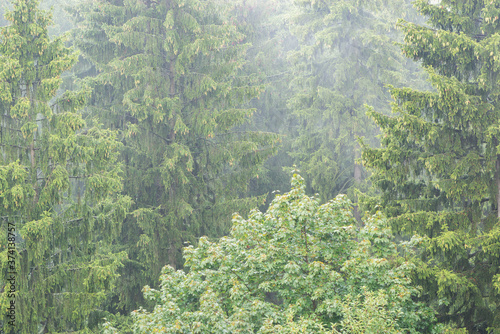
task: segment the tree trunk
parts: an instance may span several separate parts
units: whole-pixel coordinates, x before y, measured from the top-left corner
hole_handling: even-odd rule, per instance
[[[497,217],[500,218],[500,155],[497,155],[496,166],[496,175],[497,193]]]
[[[169,81],[170,85],[169,90],[169,94],[171,98],[174,98],[176,93],[175,86],[175,59],[171,59],[170,63],[169,64]],[[168,138],[171,142],[172,144],[175,140],[175,130],[174,132],[175,123],[176,119],[174,114],[171,115],[170,124],[170,129],[169,138]]]
[[[361,181],[361,166],[355,162],[354,165],[354,178],[355,184],[359,184]],[[356,202],[353,208],[353,214],[358,223],[358,224],[362,224],[361,215],[359,211],[359,207]],[[360,151],[356,150],[355,157],[356,161],[358,158],[359,152]]]
[[[361,171],[362,173],[361,165],[357,163],[357,160],[361,158],[361,153],[359,144],[355,141],[354,148],[354,183],[355,185],[359,185],[361,183],[362,179]],[[353,208],[353,214],[358,224],[362,225],[361,214],[359,211],[359,207],[357,204],[357,200]],[[359,134],[359,130],[357,125],[357,121],[354,122],[353,133],[353,138],[356,138]]]
[[[32,173],[34,173],[34,184],[33,182],[35,193],[33,203],[36,206],[38,202],[39,196],[38,176],[36,164],[35,149],[35,136],[34,134],[30,144],[30,155],[31,161]],[[36,85],[34,83],[31,90],[27,83],[27,89],[28,97],[30,101],[31,115],[27,118],[31,123],[32,117],[37,118],[35,106]]]

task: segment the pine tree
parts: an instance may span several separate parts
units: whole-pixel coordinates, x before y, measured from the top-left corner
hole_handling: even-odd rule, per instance
[[[382,192],[382,205],[391,216],[395,231],[408,236],[415,234],[422,236],[421,255],[417,260],[416,283],[424,286],[424,298],[439,311],[441,322],[452,321],[472,333],[485,333],[488,327],[496,332],[500,330],[499,304],[500,280],[499,261],[500,231],[498,222],[500,194],[500,133],[498,96],[500,92],[497,79],[499,69],[498,44],[500,1],[481,1],[477,0],[455,1],[444,0],[437,4],[419,0],[415,5],[421,13],[429,17],[428,26],[418,25],[401,21],[400,26],[405,35],[402,50],[407,57],[420,61],[427,68],[434,91],[423,91],[391,87],[394,116],[386,116],[370,110],[370,114],[383,130],[382,149],[363,148],[363,163],[374,170],[374,182]]]
[[[2,234],[0,241],[0,267],[2,271],[0,305],[2,312],[0,324],[6,333],[50,333],[85,330],[92,311],[99,307],[114,284],[118,269],[127,254],[110,252],[109,244],[120,232],[120,226],[130,201],[127,197],[116,195],[121,188],[120,168],[117,162],[117,150],[120,144],[116,139],[116,133],[85,122],[80,112],[89,93],[84,90],[57,92],[61,82],[61,73],[70,69],[77,59],[77,53],[65,46],[63,37],[50,40],[47,29],[51,21],[50,14],[39,9],[37,0],[12,0],[13,10],[4,14],[10,25],[0,29],[0,151],[0,227]],[[15,320],[12,312],[5,318],[5,310],[12,305],[15,309]]]
[[[244,37],[213,3],[198,0],[124,1],[98,0],[74,13],[82,18],[80,31],[76,39],[85,56],[95,64],[96,76],[88,80],[92,90],[92,113],[101,115],[107,127],[121,130],[123,147],[121,158],[125,165],[126,179],[124,191],[134,199],[134,213],[126,219],[122,242],[131,259],[123,270],[119,309],[127,313],[140,302],[140,290],[144,284],[156,285],[162,267],[167,264],[177,267],[182,266],[181,249],[186,242],[195,242],[197,236],[206,235],[212,237],[221,236],[228,231],[231,215],[234,211],[256,206],[263,198],[244,198],[249,179],[256,176],[263,161],[274,152],[278,139],[276,135],[244,130],[241,126],[248,121],[253,111],[245,105],[249,99],[256,96],[262,89],[252,77],[239,75],[244,60],[243,55],[248,46],[242,42]]]
[[[288,154],[290,150],[288,132],[290,119],[288,116],[290,111],[285,104],[293,92],[288,88],[292,73],[287,57],[288,52],[297,48],[298,44],[297,40],[290,31],[290,12],[293,7],[293,0],[232,0],[229,14],[237,23],[238,27],[245,35],[244,42],[252,43],[246,54],[246,62],[241,71],[254,76],[265,88],[259,97],[251,100],[251,106],[255,108],[256,112],[247,128],[257,130],[282,134],[283,142],[276,155],[266,160],[259,172],[259,177],[252,180],[249,189],[251,194],[261,195],[268,192],[268,200],[263,207],[264,210],[270,202],[276,191],[289,191],[289,173],[283,170],[284,166],[292,166],[293,162]]]
[[[68,31],[73,28],[69,15],[66,10],[68,8],[75,5],[74,1],[68,0],[40,0],[40,8],[52,12],[53,21],[49,27],[48,25],[49,36],[57,36],[62,34]],[[4,15],[6,10],[12,10],[12,3],[9,1],[2,1],[0,4],[0,26],[5,26],[9,24],[9,21],[5,19]]]
[[[360,156],[359,147],[356,143],[356,137],[366,136],[370,141],[374,142],[375,129],[370,123],[365,115],[364,104],[375,105],[382,110],[387,109],[389,96],[384,85],[389,82],[407,82],[414,78],[411,68],[405,68],[405,61],[397,47],[392,44],[400,38],[394,26],[398,17],[409,12],[409,1],[398,0],[390,1],[321,1],[301,0],[296,2],[300,9],[294,16],[294,32],[300,42],[300,49],[290,53],[289,58],[294,67],[293,78],[290,85],[294,95],[287,104],[293,114],[293,128],[289,134],[293,141],[290,151],[296,162],[309,181],[308,187],[310,192],[319,194],[323,202],[339,193],[347,193],[354,186],[360,186],[365,177],[365,173],[356,161]]]
[[[5,11],[8,10],[7,5],[6,3],[2,3],[1,5],[0,3],[0,26],[5,26],[9,23],[8,22],[4,17]]]

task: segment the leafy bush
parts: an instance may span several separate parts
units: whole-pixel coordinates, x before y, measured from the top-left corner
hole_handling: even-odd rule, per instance
[[[160,292],[145,286],[144,295],[157,303],[152,312],[142,309],[133,312],[135,333],[380,333],[397,333],[436,332],[433,311],[411,299],[418,294],[418,289],[412,286],[409,274],[413,267],[400,254],[384,218],[379,214],[369,217],[361,228],[357,227],[352,215],[352,204],[343,194],[320,206],[317,199],[305,195],[304,180],[295,173],[292,179],[292,191],[283,195],[277,195],[265,214],[254,209],[247,220],[235,214],[231,233],[217,242],[211,242],[205,237],[201,238],[197,247],[190,246],[184,249],[186,270],[175,270],[168,266],[163,269]]]

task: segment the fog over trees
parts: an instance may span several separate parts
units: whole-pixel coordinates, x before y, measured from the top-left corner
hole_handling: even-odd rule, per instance
[[[0,0],[0,332],[17,334],[74,333],[500,333],[500,85],[500,0]]]

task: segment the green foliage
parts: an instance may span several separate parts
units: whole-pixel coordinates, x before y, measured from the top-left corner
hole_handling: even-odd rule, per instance
[[[415,68],[407,63],[394,43],[401,39],[395,28],[396,19],[411,13],[409,1],[398,0],[384,1],[319,1],[301,0],[296,2],[300,9],[292,15],[292,29],[300,44],[299,48],[289,53],[288,57],[293,67],[290,85],[293,95],[288,102],[288,107],[293,115],[292,130],[289,134],[293,139],[289,153],[308,177],[308,189],[313,193],[319,193],[323,202],[339,193],[352,193],[353,187],[362,187],[366,174],[357,160],[360,156],[360,149],[356,142],[356,137],[367,137],[370,142],[375,143],[376,130],[365,115],[364,104],[371,104],[382,110],[387,110],[389,97],[384,84],[391,82],[399,84],[418,82],[414,74]]]
[[[109,245],[120,232],[121,224],[131,200],[117,194],[121,189],[121,170],[117,160],[117,151],[120,144],[116,139],[116,133],[94,122],[84,122],[79,110],[84,106],[87,94],[83,92],[68,92],[56,97],[56,92],[61,82],[61,73],[71,68],[78,56],[74,51],[65,47],[63,38],[50,39],[46,30],[51,21],[49,13],[39,9],[37,0],[13,0],[13,9],[4,15],[11,24],[0,29],[0,109],[1,119],[0,156],[0,229],[5,233],[0,240],[1,295],[0,306],[4,311],[14,299],[16,311],[15,327],[9,325],[3,315],[0,324],[5,332],[26,333],[76,331],[83,330],[92,311],[100,306],[115,283],[117,271],[127,254],[110,252]],[[15,272],[16,282],[6,280],[9,272]],[[15,239],[15,250],[7,247],[11,239]],[[9,293],[13,288],[16,292],[14,297]],[[7,239],[7,231],[12,232]]]
[[[277,190],[285,191],[289,190],[289,180],[288,173],[283,170],[283,166],[290,166],[294,163],[289,156],[290,146],[289,128],[291,120],[289,116],[290,112],[286,105],[286,101],[292,96],[288,85],[292,77],[292,73],[287,57],[288,52],[298,47],[297,41],[290,32],[290,11],[294,8],[293,0],[235,0],[229,1],[230,10],[228,16],[229,20],[237,21],[237,26],[245,35],[244,41],[251,44],[246,55],[246,62],[242,68],[243,72],[255,77],[258,82],[264,86],[264,91],[250,102],[251,106],[256,109],[255,113],[250,124],[244,126],[248,129],[281,134],[284,141],[276,155],[267,159],[258,173],[259,177],[252,180],[249,186],[250,194],[259,194],[268,193],[267,201],[261,208],[266,209],[273,197],[272,191]]]
[[[424,299],[437,309],[443,322],[453,321],[471,333],[499,330],[498,306],[500,301],[494,284],[499,274],[499,259],[496,252],[498,242],[498,202],[500,198],[499,117],[497,73],[498,28],[496,24],[499,1],[443,1],[434,5],[424,1],[416,1],[415,5],[422,14],[428,15],[430,27],[400,21],[399,25],[405,36],[402,46],[403,54],[425,65],[435,91],[419,91],[407,88],[389,87],[394,100],[392,117],[370,109],[368,113],[383,130],[382,149],[363,148],[363,163],[374,170],[374,182],[382,192],[381,204],[391,219],[394,230],[408,236],[415,234],[423,236],[415,277],[424,288]]]
[[[76,43],[82,49],[84,57],[92,61],[98,74],[86,80],[92,89],[90,115],[99,115],[107,127],[120,130],[123,147],[121,155],[126,175],[124,189],[134,200],[133,214],[126,219],[121,242],[131,259],[123,273],[123,284],[119,288],[120,301],[118,308],[126,313],[135,308],[141,297],[133,294],[146,284],[153,284],[165,263],[177,267],[182,265],[181,248],[185,242],[195,242],[197,237],[205,234],[215,238],[228,232],[231,213],[262,203],[263,197],[245,197],[248,181],[257,174],[265,159],[275,152],[278,141],[278,135],[242,129],[253,113],[247,102],[263,90],[253,77],[240,73],[248,45],[243,42],[244,37],[214,3],[196,0],[182,1],[118,1],[100,0],[78,8],[74,14],[83,19],[76,34]]]
[[[409,274],[414,266],[400,256],[385,219],[379,213],[367,219],[363,228],[357,229],[350,202],[344,194],[320,206],[318,199],[306,196],[304,180],[294,173],[291,192],[276,196],[266,213],[253,210],[247,220],[235,214],[230,234],[216,242],[210,242],[205,236],[200,239],[197,247],[190,246],[184,249],[187,271],[178,270],[166,265],[162,272],[160,291],[145,287],[143,294],[157,304],[151,312],[142,309],[133,312],[135,333],[163,332],[168,333],[398,333],[434,332],[433,312],[420,303],[415,303],[412,298],[418,295],[418,289],[412,286]],[[405,251],[411,252],[411,244]]]
[[[69,16],[66,10],[68,7],[75,5],[74,1],[68,0],[39,0],[40,8],[51,12],[54,20],[51,25],[47,27],[50,36],[58,36],[68,31],[73,28],[73,25],[71,24]],[[4,15],[6,11],[12,10],[12,3],[9,1],[2,1],[0,4],[0,27],[8,25],[9,21],[5,19]]]

